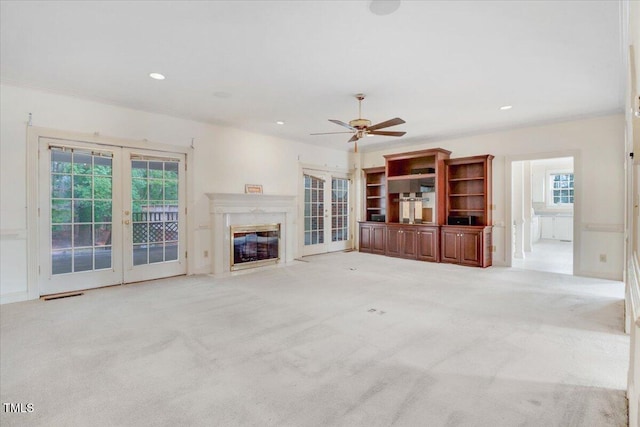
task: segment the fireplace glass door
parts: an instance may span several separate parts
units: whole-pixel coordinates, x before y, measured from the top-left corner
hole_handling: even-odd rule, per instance
[[[231,270],[235,270],[254,267],[266,264],[278,262],[279,258],[280,224],[265,224],[263,225],[239,226],[231,226],[231,237],[232,235],[231,250],[232,255],[231,264]]]
[[[350,181],[349,176],[315,171],[305,171],[303,178],[304,200],[304,244],[303,255],[310,255],[347,249],[352,247],[351,218]]]

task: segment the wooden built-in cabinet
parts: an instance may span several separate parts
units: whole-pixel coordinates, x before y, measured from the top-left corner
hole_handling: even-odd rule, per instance
[[[468,219],[469,224],[463,225],[492,225],[491,187],[492,167],[493,156],[489,155],[450,159],[445,160],[446,200],[446,210],[447,220],[446,224],[457,225],[452,223],[452,217],[464,222]]]
[[[423,261],[439,262],[440,258],[439,239],[439,227],[434,226],[432,227],[419,227],[417,231],[417,259]]]
[[[466,265],[485,267],[492,265],[492,246],[491,242],[492,220],[492,155],[484,155],[444,160],[446,185],[445,200],[446,224],[442,226],[441,235],[441,261]]]
[[[360,251],[363,252],[385,255],[386,249],[386,234],[387,226],[383,223],[375,223],[361,222],[359,230]]]
[[[441,262],[453,263],[471,266],[487,267],[492,265],[491,250],[491,227],[475,226],[443,226],[441,230],[441,243],[442,247]]]
[[[406,258],[416,258],[416,234],[414,230],[408,227],[387,226],[387,240],[386,255],[390,256]]]
[[[436,199],[435,208],[426,208],[423,217],[427,223],[436,224],[443,224],[445,220],[444,215],[444,205],[437,202],[438,196],[444,194],[444,160],[449,158],[450,152],[441,148],[432,149],[398,154],[385,155],[385,165],[387,188],[387,223],[402,223],[399,199],[403,193],[433,193]]]
[[[439,260],[439,227],[435,226],[399,224],[380,224],[372,222],[360,222],[360,251],[365,252],[390,256],[436,262]]]
[[[449,159],[450,151],[439,148],[385,156],[385,167],[364,169],[365,187],[365,221],[359,223],[360,251],[404,258],[435,262],[446,262],[472,266],[488,267],[492,264],[491,221],[492,206],[491,185],[492,155]],[[411,215],[406,216],[407,200],[412,202]]]

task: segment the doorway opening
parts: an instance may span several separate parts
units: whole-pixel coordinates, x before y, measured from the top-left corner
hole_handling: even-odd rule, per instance
[[[568,274],[574,274],[574,209],[575,191],[574,156],[515,161],[511,162],[511,216],[512,220],[511,251],[512,267],[523,269]]]

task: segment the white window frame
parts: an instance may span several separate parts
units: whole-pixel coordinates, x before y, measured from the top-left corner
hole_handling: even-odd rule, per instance
[[[575,174],[573,170],[569,169],[559,169],[557,170],[547,170],[546,175],[547,178],[546,183],[546,200],[547,198],[546,205],[547,207],[566,208],[572,208],[574,204],[573,202],[567,203],[554,203],[554,193],[553,182],[554,176],[559,175],[565,175],[569,174],[573,175],[573,187],[570,188],[574,191],[574,202],[575,200]]]

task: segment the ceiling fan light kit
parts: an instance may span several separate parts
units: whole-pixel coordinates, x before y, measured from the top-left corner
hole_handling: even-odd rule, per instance
[[[381,129],[406,123],[403,119],[397,117],[374,125],[372,125],[370,120],[362,118],[361,109],[361,103],[365,98],[365,94],[358,94],[355,96],[359,103],[359,117],[346,123],[336,119],[329,119],[329,121],[338,125],[348,128],[350,132],[336,132],[314,133],[310,135],[321,135],[343,133],[350,133],[354,135],[346,142],[355,142],[354,151],[357,152],[357,141],[362,138],[375,135],[401,137],[407,133],[403,131],[382,131],[378,130]]]

